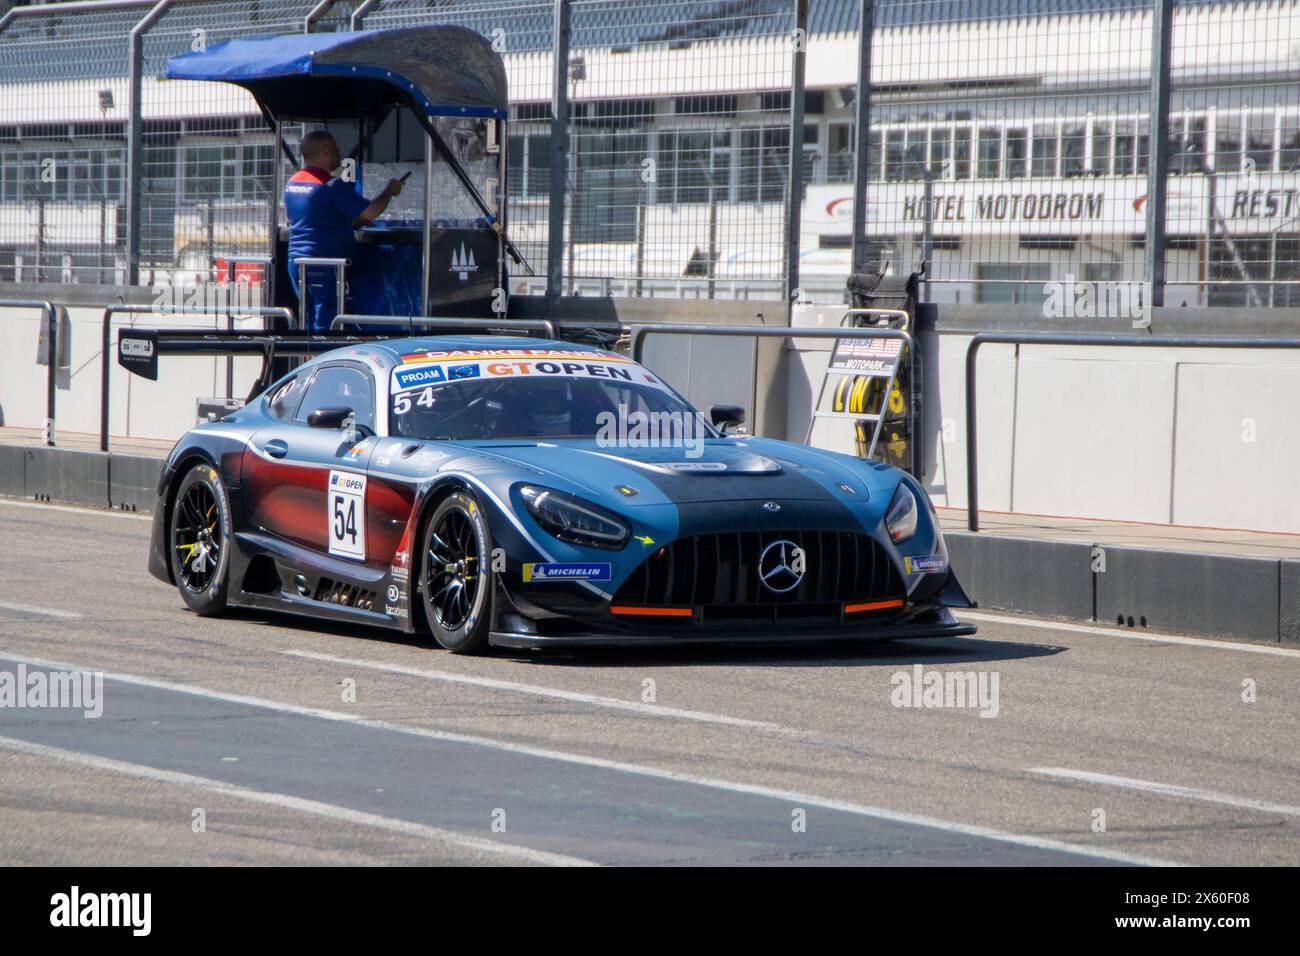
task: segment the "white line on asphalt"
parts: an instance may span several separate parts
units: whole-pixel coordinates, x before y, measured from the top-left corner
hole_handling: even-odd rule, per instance
[[[1151,642],[1213,648],[1222,650],[1290,657],[1300,657],[1300,649],[1280,647],[1272,645],[1246,643],[1227,640],[1215,640],[1147,632],[1147,633],[1097,626],[1047,620],[1036,618],[1001,615],[959,609],[958,616],[972,620],[1120,638]]]
[[[62,760],[80,766],[173,785],[193,787],[221,795],[329,818],[343,822],[446,843],[469,850],[507,857],[515,861],[557,866],[592,866],[592,861],[491,840],[404,820],[376,815],[340,806],[278,793],[252,789],[244,786],[176,771],[167,770],[0,736],[0,748],[32,755]]]
[[[1147,792],[1170,797],[1206,802],[1269,813],[1300,817],[1300,807],[1263,801],[1220,792],[1160,783],[1118,776],[1061,768],[1030,768],[1029,772],[1057,778],[1074,780]]]
[[[8,602],[0,602],[0,610],[9,610],[29,614],[67,619],[77,619],[83,616],[79,613],[58,609]]]
[[[0,505],[12,507],[71,513],[71,514],[136,519],[134,520],[152,521],[152,515],[102,508],[68,506],[0,498]]]
[[[773,723],[689,710],[661,706],[569,691],[542,686],[460,674],[434,669],[425,669],[301,650],[281,650],[280,653],[294,657],[369,669],[540,697],[547,697],[587,705],[628,711],[647,716],[691,720],[700,722],[774,731],[797,732]]]
[[[428,739],[463,744],[595,768],[684,783],[789,802],[797,806],[813,806],[999,842],[1134,865],[1151,866],[1180,866],[1172,861],[1030,835],[1015,834],[976,825],[970,825],[792,791],[695,776],[679,772],[504,741],[375,720],[349,714],[179,684],[129,674],[104,672],[104,680],[229,702],[284,713],[346,723]],[[20,661],[32,666],[75,671],[88,668],[16,655],[0,648],[0,660]]]

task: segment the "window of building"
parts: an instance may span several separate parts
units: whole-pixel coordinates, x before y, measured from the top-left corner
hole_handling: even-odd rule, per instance
[[[907,178],[907,152],[906,131],[900,129],[888,130],[886,134],[885,178],[889,181],[897,181]]]
[[[1036,178],[1050,178],[1056,176],[1058,143],[1055,125],[1048,124],[1036,124],[1033,129],[1032,152],[1032,176]]]
[[[1001,177],[1001,129],[994,127],[987,127],[979,129],[977,144],[977,177],[984,179],[996,179]]]
[[[976,301],[982,303],[1034,303],[1043,301],[1045,295],[1042,284],[1050,279],[1050,263],[1026,262],[1022,263],[978,263],[976,269]]]
[[[1061,146],[1061,175],[1065,177],[1080,176],[1086,171],[1086,128],[1082,125],[1066,124],[1062,131]]]
[[[1023,128],[1012,128],[1007,130],[1006,139],[1006,174],[1008,178],[1021,178],[1025,177],[1027,170],[1028,140],[1028,131]]]
[[[1216,119],[1215,154],[1215,171],[1220,173],[1240,171],[1242,160],[1241,115],[1234,113],[1219,113]]]
[[[610,132],[597,134],[585,133],[577,141],[577,179],[572,199],[572,214],[574,218],[574,242],[635,242],[637,209],[647,198],[647,184],[641,179],[642,161],[648,154],[648,134],[641,132]],[[679,193],[691,185],[683,179],[690,173],[689,168],[670,165],[668,171],[676,176]],[[688,196],[678,202],[707,201],[707,186],[703,200]]]
[[[507,146],[509,187],[512,197],[519,199],[539,199],[547,197],[549,189],[550,147],[550,133],[510,135]]]
[[[1115,140],[1113,162],[1113,172],[1117,175],[1133,175],[1137,170],[1137,143],[1136,124],[1131,120],[1121,120],[1116,123]]]
[[[718,202],[730,201],[732,192],[731,157],[732,133],[727,130],[660,131],[656,139],[656,174],[655,197],[657,202],[670,204],[707,203],[711,197]],[[639,158],[629,153],[628,158],[639,164]]]
[[[929,161],[931,170],[938,176],[942,178],[955,178],[955,169],[950,168],[950,162],[953,156],[952,147],[952,127],[936,127],[931,131]]]
[[[1091,171],[1096,175],[1109,175],[1113,172],[1112,158],[1111,123],[1103,121],[1094,121],[1092,136],[1092,150]]]
[[[1252,161],[1254,169],[1261,172],[1273,170],[1274,124],[1275,117],[1273,113],[1250,113],[1247,125],[1246,155],[1248,160]]]
[[[827,125],[827,156],[826,181],[831,183],[852,182],[855,166],[853,124],[846,122],[833,122]]]
[[[1117,282],[1121,280],[1121,267],[1119,262],[1094,262],[1084,264],[1083,280],[1089,282]]]
[[[1289,171],[1300,169],[1300,113],[1282,117],[1280,131],[1281,135],[1278,154],[1279,159],[1278,164],[1280,170]]]
[[[957,179],[969,179],[971,174],[971,128],[964,126],[954,128],[954,171]]]
[[[1170,168],[1171,173],[1188,174],[1200,172],[1204,167],[1206,144],[1206,119],[1202,116],[1190,116],[1185,118],[1177,150],[1171,159]]]
[[[742,202],[782,202],[785,197],[788,172],[790,140],[788,127],[769,127],[765,128],[741,130],[736,173],[737,184],[736,199]]]
[[[33,149],[29,149],[0,148],[0,202],[29,202],[39,199],[55,202],[92,203],[121,201],[124,151],[116,146],[94,146],[75,149]],[[53,181],[42,175],[47,160],[52,162]]]

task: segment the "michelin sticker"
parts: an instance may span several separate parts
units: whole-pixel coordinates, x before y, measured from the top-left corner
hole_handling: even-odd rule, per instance
[[[569,581],[610,581],[612,574],[612,565],[608,563],[523,563],[523,582],[530,583]]]
[[[947,556],[940,554],[910,557],[904,557],[905,571],[910,574],[914,573],[937,572],[946,570],[948,566]]]

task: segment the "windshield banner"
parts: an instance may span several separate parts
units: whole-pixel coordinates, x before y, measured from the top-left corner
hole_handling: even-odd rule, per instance
[[[506,378],[593,378],[613,382],[647,385],[667,391],[667,386],[651,373],[624,356],[611,353],[576,350],[542,349],[488,349],[403,355],[404,364],[393,369],[391,391],[398,392],[451,383]]]

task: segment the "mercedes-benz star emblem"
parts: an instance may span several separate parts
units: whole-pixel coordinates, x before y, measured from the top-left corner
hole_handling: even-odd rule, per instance
[[[767,545],[762,552],[758,564],[758,573],[763,586],[775,593],[788,593],[799,586],[807,569],[805,565],[802,551],[795,543],[785,539],[780,539]]]

